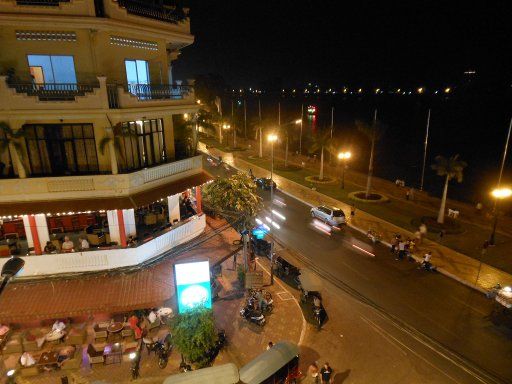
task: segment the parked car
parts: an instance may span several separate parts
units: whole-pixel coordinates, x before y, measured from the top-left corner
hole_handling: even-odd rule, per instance
[[[255,180],[255,181],[258,187],[264,190],[269,190],[271,189],[271,185],[273,185],[273,189],[276,190],[277,188],[275,181],[274,181],[269,178],[259,178]]]
[[[334,207],[322,206],[318,206],[320,207],[315,207],[311,209],[311,216],[318,219],[323,221],[330,225],[339,226],[346,223],[345,216],[343,210]]]

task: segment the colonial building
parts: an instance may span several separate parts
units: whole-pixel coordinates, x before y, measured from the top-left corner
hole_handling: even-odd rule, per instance
[[[42,254],[49,241],[58,249],[44,257],[54,257],[54,273],[109,268],[141,262],[139,246],[152,247],[153,256],[195,236],[204,229],[204,217],[200,216],[200,185],[209,179],[203,172],[200,157],[187,158],[176,152],[175,128],[197,110],[192,82],[173,79],[172,64],[178,57],[181,49],[193,42],[187,10],[173,5],[170,0],[0,0],[0,224],[0,256]],[[26,274],[44,274],[50,271],[47,261],[26,263]],[[81,249],[79,237],[86,238],[96,252],[86,251],[88,256],[74,254]],[[62,244],[66,235],[74,245],[71,253],[63,254]],[[115,252],[126,252],[126,262],[108,261]],[[150,245],[154,239],[166,237],[172,240]],[[178,229],[187,225],[194,229]]]

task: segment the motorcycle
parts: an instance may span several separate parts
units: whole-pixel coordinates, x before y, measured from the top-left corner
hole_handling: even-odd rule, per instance
[[[381,240],[381,236],[375,231],[370,229],[370,230],[367,231],[367,238],[371,240],[373,244],[376,244],[380,242]]]
[[[250,308],[249,306],[246,306],[240,310],[240,316],[246,320],[254,323],[262,327],[265,323],[265,319],[264,315],[260,312],[255,311]]]
[[[261,308],[258,308],[263,312],[269,313],[273,311],[274,307],[274,302],[271,293],[267,291],[263,290],[260,292],[256,290],[249,291],[249,296],[247,300],[247,306],[252,309],[256,309],[259,305],[259,295],[263,296],[263,300],[261,303]]]
[[[162,340],[157,341],[147,346],[148,350],[148,355],[150,352],[154,352],[158,358],[158,366],[163,370],[167,365],[169,356],[172,351],[173,347],[171,343],[171,335],[169,334]]]
[[[429,262],[422,261],[419,266],[418,269],[420,269],[424,270],[428,272],[435,272],[437,271],[437,267],[433,265]]]
[[[316,296],[314,296],[313,305],[313,312],[316,324],[317,324],[317,329],[320,330],[322,325],[323,319],[323,312],[324,310],[320,299]]]
[[[227,340],[226,335],[224,330],[222,330],[218,333],[218,337],[214,347],[210,349],[205,353],[208,358],[209,365],[213,364],[213,362],[222,348],[227,344]]]

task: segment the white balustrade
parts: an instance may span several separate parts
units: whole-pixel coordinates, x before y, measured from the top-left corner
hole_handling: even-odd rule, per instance
[[[192,217],[187,221],[155,238],[135,248],[94,250],[83,252],[37,255],[39,256],[24,256],[25,266],[18,276],[20,278],[78,272],[90,272],[135,266],[157,257],[179,245],[189,241],[203,233],[206,226],[205,215]],[[7,258],[1,258],[0,267],[6,262]]]

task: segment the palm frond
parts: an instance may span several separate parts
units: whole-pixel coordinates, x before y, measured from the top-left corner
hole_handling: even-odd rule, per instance
[[[19,142],[15,141],[12,143],[15,150],[21,163],[23,163],[24,156],[23,151],[23,147]]]
[[[0,121],[0,131],[2,131],[6,137],[7,138],[12,137],[13,135],[13,131],[10,126],[6,122],[2,121],[1,123]]]
[[[98,144],[98,148],[101,154],[104,155],[105,153],[105,149],[113,139],[112,137],[106,136],[102,138]]]
[[[9,149],[9,141],[5,139],[1,139],[3,140],[0,140],[0,154],[4,154],[3,153],[8,151]]]
[[[115,150],[123,162],[125,162],[125,158],[123,150],[123,143],[120,137],[114,137],[114,142],[113,142]]]

